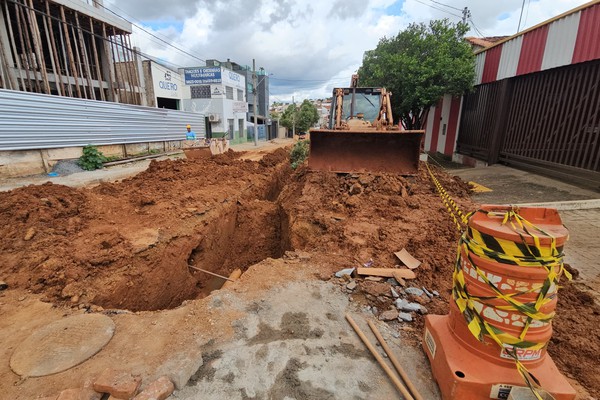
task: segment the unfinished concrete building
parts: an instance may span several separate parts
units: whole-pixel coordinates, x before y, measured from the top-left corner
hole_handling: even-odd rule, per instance
[[[144,94],[140,86],[138,62],[130,40],[131,24],[106,9],[101,0],[0,0],[0,88],[70,97],[144,105]]]

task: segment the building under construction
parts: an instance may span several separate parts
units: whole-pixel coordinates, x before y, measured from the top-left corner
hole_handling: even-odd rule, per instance
[[[105,8],[102,1],[60,0],[0,0],[0,88],[70,97],[144,105],[144,94],[140,86],[138,62],[130,41],[131,25]]]

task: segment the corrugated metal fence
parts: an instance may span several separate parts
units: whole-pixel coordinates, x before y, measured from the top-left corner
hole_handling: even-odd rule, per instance
[[[461,125],[457,147],[457,152],[494,163],[499,160],[518,166],[527,167],[565,179],[571,179],[596,186],[600,183],[600,60],[553,69],[477,86],[476,91],[465,96]]]
[[[190,124],[198,136],[205,136],[205,115],[173,110],[63,97],[7,90],[0,90],[0,150],[17,150],[40,149],[95,145],[125,144],[151,142],[185,140],[186,125]]]

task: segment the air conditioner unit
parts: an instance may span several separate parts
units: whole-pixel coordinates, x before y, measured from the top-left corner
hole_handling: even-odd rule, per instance
[[[219,122],[220,120],[220,115],[218,114],[209,114],[208,117],[210,122]]]

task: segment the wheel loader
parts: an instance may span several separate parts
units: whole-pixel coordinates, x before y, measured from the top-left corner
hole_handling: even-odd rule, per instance
[[[328,171],[340,173],[365,172],[384,173],[397,173],[403,175],[417,175],[421,143],[424,134],[423,130],[405,131],[398,125],[394,125],[390,100],[391,94],[384,88],[358,88],[358,76],[353,74],[350,88],[334,88],[329,121],[325,128],[313,129],[309,131],[310,138],[309,169],[317,171]]]

